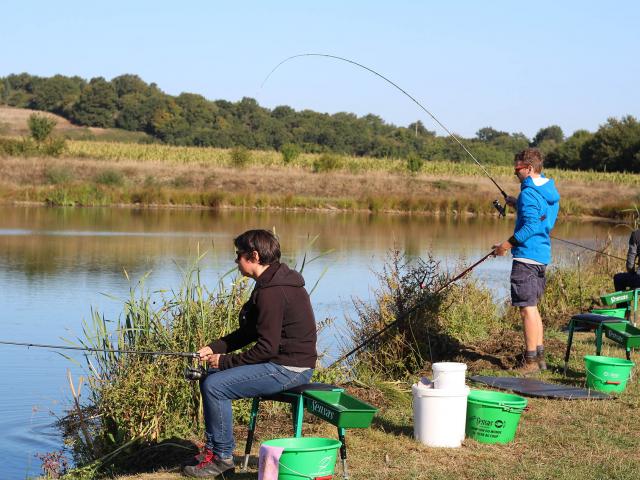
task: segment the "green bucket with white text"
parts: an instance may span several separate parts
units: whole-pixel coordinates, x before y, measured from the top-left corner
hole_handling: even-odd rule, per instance
[[[619,393],[623,392],[630,377],[634,364],[632,361],[620,358],[592,355],[588,355],[584,357],[586,373],[586,382],[587,388],[593,389],[607,393]]]
[[[510,442],[514,439],[521,415],[527,405],[527,399],[517,395],[485,390],[471,390],[467,399],[466,436],[482,443],[492,444],[497,443],[505,444]]]
[[[338,451],[342,444],[338,440],[316,437],[299,437],[297,438],[284,438],[265,441],[261,445],[284,448],[279,461],[279,467],[278,480],[322,479],[327,480],[333,477]]]

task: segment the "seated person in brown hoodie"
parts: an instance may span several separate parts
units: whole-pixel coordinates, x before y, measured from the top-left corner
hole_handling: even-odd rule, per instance
[[[206,446],[203,452],[197,456],[192,465],[185,466],[183,474],[198,478],[212,478],[235,469],[232,455],[235,445],[231,401],[235,399],[272,395],[309,382],[317,360],[315,319],[303,277],[299,273],[280,263],[280,245],[274,234],[265,230],[250,230],[235,238],[236,260],[240,273],[255,280],[255,285],[248,302],[241,308],[238,329],[200,349],[200,358],[208,363],[210,370],[200,384],[204,407]],[[241,353],[231,353],[252,343],[252,347]]]

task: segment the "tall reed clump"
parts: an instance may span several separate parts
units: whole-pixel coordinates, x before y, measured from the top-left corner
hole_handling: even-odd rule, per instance
[[[192,438],[201,428],[201,401],[197,383],[184,381],[183,372],[188,360],[184,358],[159,355],[155,356],[101,352],[92,354],[87,360],[87,377],[90,388],[89,408],[96,419],[92,424],[69,431],[77,464],[82,468],[89,468],[95,473],[123,472],[135,462],[133,455],[146,445],[152,445],[171,438]],[[228,287],[221,282],[210,292],[201,280],[199,263],[201,257],[184,272],[182,285],[176,290],[150,293],[144,286],[145,276],[132,288],[120,317],[114,324],[98,312],[93,312],[91,320],[83,323],[83,337],[78,343],[85,347],[112,350],[194,352],[213,338],[221,336],[236,328],[239,309],[248,297],[248,283],[238,276]],[[241,403],[235,408],[244,408]]]
[[[350,375],[359,379],[390,380],[404,380],[423,369],[426,363],[453,359],[469,344],[480,342],[502,330],[504,325],[489,291],[468,277],[445,289],[451,277],[441,269],[440,264],[430,255],[425,259],[411,259],[397,250],[391,250],[382,270],[378,275],[379,286],[374,292],[374,303],[369,303],[356,299],[354,303],[356,312],[355,318],[346,318],[351,344],[344,347],[344,352],[360,344],[393,322],[397,323],[352,356],[349,361]]]

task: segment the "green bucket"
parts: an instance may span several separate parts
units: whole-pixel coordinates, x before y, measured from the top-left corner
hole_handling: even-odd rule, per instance
[[[333,477],[338,451],[342,444],[337,440],[315,437],[299,437],[297,438],[284,438],[265,441],[262,445],[285,448],[279,460],[279,469],[278,480],[319,479],[328,480]]]
[[[618,318],[625,319],[627,310],[626,308],[615,308],[611,309],[592,309],[589,313],[604,315]]]
[[[586,381],[587,387],[596,390],[607,393],[613,392],[618,393],[622,392],[626,387],[627,382],[630,377],[634,363],[629,360],[611,357],[588,355],[584,357],[587,376]]]
[[[511,442],[514,438],[521,415],[527,404],[527,399],[516,395],[498,392],[482,390],[471,390],[467,402],[466,435],[481,443],[499,443],[503,444]]]

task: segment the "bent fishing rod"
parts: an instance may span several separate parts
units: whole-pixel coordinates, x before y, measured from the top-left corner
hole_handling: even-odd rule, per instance
[[[304,53],[291,56],[283,60],[272,69],[263,81],[260,88],[262,88],[274,72],[282,65],[294,59],[304,57],[321,57],[334,59],[352,64],[369,72],[377,76],[398,90],[410,99],[421,109],[435,121],[471,158],[481,169],[484,173],[500,192],[506,200],[507,194],[489,173],[485,167],[481,164],[461,140],[454,134],[432,113],[425,107],[413,96],[387,77],[372,69],[355,61],[342,57],[334,55],[319,53]]]
[[[394,326],[395,326],[410,315],[426,304],[431,298],[431,297],[440,293],[454,283],[462,278],[490,257],[495,255],[493,250],[479,260],[443,285],[424,299],[405,312],[393,321],[374,334],[369,337],[351,350],[332,363],[328,368],[332,368],[363,348],[377,338]]]
[[[460,139],[454,134],[430,111],[425,107],[413,96],[397,84],[385,76],[371,68],[350,59],[335,55],[319,53],[303,53],[288,57],[283,60],[274,67],[265,78],[260,86],[261,90],[273,73],[277,70],[284,64],[295,59],[305,57],[320,57],[333,59],[345,62],[363,69],[375,75],[391,85],[406,96],[433,119],[452,139],[456,141],[465,152],[483,172],[499,191],[506,201],[508,195]],[[576,243],[552,236],[551,238],[588,250],[617,259],[625,261],[625,259],[596,250]],[[506,217],[506,207],[500,204],[498,200],[491,202],[498,212],[499,216]]]

